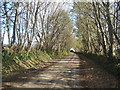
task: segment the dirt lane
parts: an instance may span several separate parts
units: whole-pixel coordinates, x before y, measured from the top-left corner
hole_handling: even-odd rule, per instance
[[[64,89],[65,88],[69,89],[74,88],[114,88],[116,87],[118,82],[116,78],[112,75],[111,75],[102,69],[97,65],[93,62],[85,57],[80,55],[81,56],[75,55],[77,54],[73,54],[66,57],[43,71],[40,71],[36,74],[32,74],[32,78],[31,76],[28,81],[22,82],[17,83],[11,86],[13,88],[60,88]]]
[[[77,55],[73,54],[73,55],[66,57],[68,58],[63,59],[59,62],[50,67],[44,71],[40,73],[39,74],[32,77],[29,82],[22,84],[20,84],[12,86],[12,87],[23,88],[83,88],[87,87],[87,84],[83,81],[85,80],[79,80],[83,78],[80,77],[83,77],[82,73],[81,75],[79,71],[80,61],[79,57]]]

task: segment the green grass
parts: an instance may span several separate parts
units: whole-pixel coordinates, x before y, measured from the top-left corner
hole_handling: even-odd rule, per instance
[[[81,54],[88,58],[89,59],[93,61],[103,69],[107,71],[109,73],[115,76],[118,80],[118,84],[117,88],[120,88],[120,62],[117,61],[119,60],[114,57],[110,59],[103,56],[104,55],[100,55],[89,53],[84,53],[82,52],[77,54],[81,55],[79,54]]]
[[[59,58],[63,56],[68,55],[71,53],[69,52],[56,52],[58,53],[54,52],[49,53],[47,54],[53,58]]]
[[[41,64],[39,63],[44,63],[50,60],[51,60],[51,58],[47,53],[39,52],[23,52],[25,53],[17,54],[10,55],[6,54],[3,54],[2,67],[2,73],[4,74],[5,73],[9,73],[16,70],[27,69],[32,67],[36,67],[34,66]]]
[[[111,60],[111,61],[107,58],[102,55],[100,55],[89,53],[81,53],[83,52],[79,53],[80,54],[84,55],[84,56],[93,61],[102,68],[108,72],[115,75],[120,75],[120,63],[118,63],[118,61],[114,56]]]
[[[53,58],[57,58],[61,57],[65,55],[67,55],[70,53],[64,52],[53,53],[53,52],[48,54],[44,52],[39,51],[37,52],[25,52],[17,54],[13,54],[11,55],[3,53],[2,67],[2,71],[3,75],[5,73],[9,73],[17,70],[28,69],[36,66],[42,63],[46,63],[47,62]]]

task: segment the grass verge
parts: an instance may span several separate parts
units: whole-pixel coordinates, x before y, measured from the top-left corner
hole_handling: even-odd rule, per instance
[[[48,55],[54,59],[55,58],[59,58],[63,56],[68,55],[71,53],[69,52],[56,52],[58,53],[53,52],[52,53],[48,53]]]
[[[106,70],[108,72],[114,75],[120,75],[120,64],[116,58],[114,56],[111,60],[113,61],[109,62],[109,59],[104,57],[103,55],[99,55],[90,53],[86,53],[80,52],[78,53],[81,54],[88,58],[89,59],[93,61],[102,68]]]
[[[8,55],[10,54],[3,54],[2,67],[2,73],[4,74],[9,73],[15,71],[21,70],[28,69],[32,68],[38,65],[41,65],[43,63],[49,62],[49,60],[62,57],[63,56],[70,54],[66,52],[51,53],[48,54],[44,52],[38,51],[36,52],[27,52],[16,54]]]
[[[118,59],[114,57],[110,59],[103,56],[104,55],[100,55],[89,53],[80,52],[76,53],[79,55],[83,55],[84,56],[90,60],[91,60],[96,63],[96,64],[100,66],[100,68],[104,69],[105,71],[113,75],[118,79],[118,83],[117,88],[120,88],[120,62],[118,62]]]
[[[4,74],[5,73],[9,73],[13,71],[24,69],[28,69],[36,66],[37,65],[41,64],[39,63],[44,63],[52,59],[51,58],[47,53],[39,52],[41,51],[37,52],[26,52],[19,54],[5,55],[3,55],[2,66],[2,73]]]

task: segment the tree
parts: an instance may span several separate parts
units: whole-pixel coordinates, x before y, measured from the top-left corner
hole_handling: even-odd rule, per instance
[[[83,45],[82,46],[84,50],[85,51],[95,53],[101,53],[102,50],[103,52],[103,54],[107,57],[112,58],[113,54],[113,50],[115,47],[117,43],[119,43],[118,32],[115,31],[115,25],[117,25],[118,23],[116,18],[117,14],[118,6],[118,2],[113,3],[107,2],[97,2],[93,0],[93,2],[91,3],[80,2],[74,3],[74,4],[73,8],[77,18],[76,19],[77,33],[78,31],[77,36],[82,39],[80,39]],[[111,9],[114,5],[115,9]],[[116,41],[118,42],[114,42],[115,41]],[[116,21],[116,24],[115,23]]]

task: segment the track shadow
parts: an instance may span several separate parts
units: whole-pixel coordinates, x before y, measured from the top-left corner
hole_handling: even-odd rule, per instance
[[[66,62],[70,61],[71,65],[70,67],[69,64],[67,68],[67,62],[64,68],[65,70],[65,71],[61,73],[55,78],[49,78],[47,77],[46,79],[46,74],[42,77],[43,76],[39,76],[39,77],[35,79],[32,79],[30,80],[34,82],[30,82],[31,84],[29,86],[31,85],[38,86],[42,85],[43,88],[50,88],[52,84],[53,88],[62,88],[60,87],[65,88],[88,88],[87,82],[84,77],[86,76],[86,71],[89,70],[90,67],[88,66],[86,66],[86,64],[85,60],[81,59],[81,58],[77,52],[75,52],[76,56],[73,58],[64,58],[64,62]],[[11,80],[10,79],[6,80],[8,79],[3,80],[6,82],[10,82],[9,81],[14,83],[15,82],[19,82],[19,83],[24,81],[24,83],[28,82],[30,77],[32,77],[34,75],[40,74],[40,71],[45,71],[45,69],[46,69],[51,66],[47,66],[47,67],[43,69],[44,68],[40,69],[35,69],[35,68],[27,70],[28,71],[20,72],[24,74],[21,76],[18,75],[21,73],[19,73],[14,76],[13,74],[12,79],[10,76]],[[54,70],[59,70],[60,67],[61,69],[61,65],[54,67],[54,69],[50,71],[51,76],[56,74],[56,72],[59,72]],[[25,77],[28,75],[29,73],[29,77]],[[14,77],[16,77],[16,81],[15,79]],[[49,64],[51,65],[55,64],[53,63],[54,64]],[[15,81],[12,81],[13,80]]]

